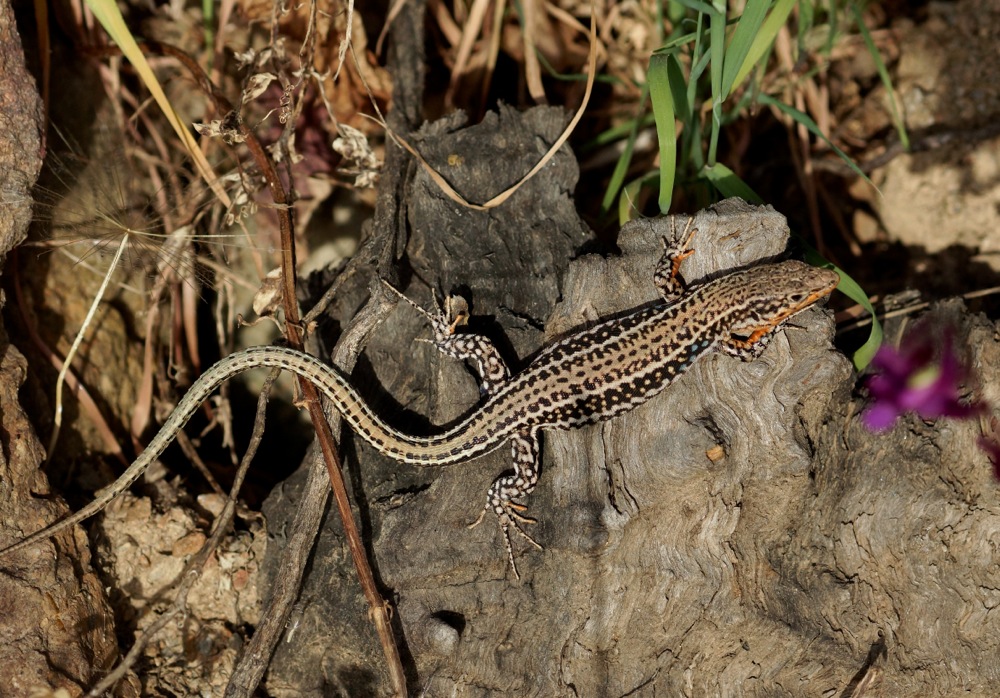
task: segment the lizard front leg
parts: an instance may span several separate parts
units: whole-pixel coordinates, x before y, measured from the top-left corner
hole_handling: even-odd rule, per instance
[[[680,235],[676,235],[675,224],[671,218],[672,240],[662,239],[663,253],[654,273],[654,284],[665,301],[671,302],[680,298],[684,291],[684,284],[678,275],[680,266],[684,259],[693,254],[694,250],[689,248],[691,239],[697,231],[693,226],[694,217],[690,217]]]
[[[733,336],[727,339],[721,340],[718,346],[725,353],[729,355],[740,359],[745,362],[753,361],[761,355],[772,337],[777,328],[774,328],[766,333],[755,337],[751,335],[748,339],[743,339]]]
[[[426,318],[431,326],[434,337],[430,340],[423,340],[433,345],[442,353],[462,361],[468,361],[475,368],[480,384],[481,396],[489,395],[510,377],[510,371],[492,341],[482,335],[457,332],[458,327],[467,325],[469,316],[468,303],[460,296],[448,296],[445,301],[445,308],[441,309],[439,305],[434,312],[428,312],[386,282],[387,287],[413,307]]]
[[[445,309],[430,318],[435,337],[431,342],[440,352],[462,361],[467,361],[474,366],[479,377],[481,397],[494,393],[497,387],[509,379],[510,371],[492,341],[483,335],[457,332],[459,326],[466,325],[469,317],[468,306],[464,298],[457,296],[448,296],[445,301]]]
[[[725,353],[746,362],[757,359],[763,352],[776,333],[786,325],[784,321],[775,323],[757,319],[748,321],[730,328],[726,336],[719,341],[718,347]]]
[[[514,469],[514,473],[497,478],[488,491],[486,504],[482,513],[468,528],[473,528],[483,520],[487,511],[492,511],[497,517],[509,562],[516,579],[520,578],[515,562],[510,537],[510,529],[515,530],[537,549],[544,549],[519,524],[536,524],[535,520],[521,514],[528,508],[516,500],[522,499],[532,492],[537,483],[539,472],[539,446],[537,429],[526,432],[516,433],[510,438]]]

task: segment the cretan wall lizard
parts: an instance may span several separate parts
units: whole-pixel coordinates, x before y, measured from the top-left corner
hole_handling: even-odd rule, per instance
[[[840,280],[836,272],[793,261],[766,264],[734,272],[684,290],[677,275],[682,260],[694,252],[687,248],[694,231],[689,223],[680,240],[666,244],[653,280],[665,301],[584,329],[546,346],[524,370],[512,378],[492,343],[482,336],[455,332],[465,317],[451,307],[444,313],[428,314],[439,351],[474,363],[480,375],[485,398],[480,407],[453,427],[434,437],[415,437],[392,428],[373,412],[344,376],[312,356],[286,348],[267,346],[250,348],[220,360],[196,380],[148,446],[120,478],[83,509],[1,551],[4,556],[48,538],[99,512],[132,484],[165,449],[199,406],[221,383],[242,372],[256,367],[278,367],[306,378],[324,394],[359,436],[394,460],[421,466],[442,466],[461,463],[490,452],[509,442],[513,452],[514,474],[500,476],[488,490],[486,506],[475,525],[491,510],[498,518],[510,565],[518,576],[508,532],[512,528],[541,548],[518,524],[533,522],[521,514],[526,508],[519,502],[535,488],[539,472],[539,430],[569,429],[605,420],[639,406],[665,389],[700,357],[718,350],[747,361],[757,357],[784,322],[830,293]]]

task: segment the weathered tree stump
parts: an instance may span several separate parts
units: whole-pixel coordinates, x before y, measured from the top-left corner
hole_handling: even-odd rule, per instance
[[[511,467],[506,448],[470,463],[438,470],[414,468],[385,459],[349,435],[350,469],[374,564],[399,611],[401,635],[412,663],[412,689],[434,695],[620,695],[642,689],[707,694],[732,692],[810,694],[843,691],[863,667],[880,628],[871,626],[850,643],[817,622],[821,609],[794,606],[801,597],[776,570],[790,563],[784,554],[806,517],[815,514],[820,437],[831,415],[848,409],[854,377],[848,361],[832,347],[830,314],[816,308],[799,317],[755,362],[746,364],[722,355],[706,357],[658,398],[619,419],[576,431],[545,434],[541,483],[528,504],[539,522],[531,531],[547,549],[541,553],[514,537],[522,581],[514,581],[493,522],[469,531],[494,477]],[[634,222],[620,232],[620,254],[585,254],[583,228],[568,197],[575,174],[570,157],[561,153],[559,163],[494,212],[470,211],[444,199],[421,173],[407,191],[411,237],[404,262],[435,289],[471,289],[474,313],[492,319],[483,327],[495,340],[505,337],[522,365],[545,339],[657,299],[651,276],[665,236],[687,216]],[[380,692],[379,658],[335,523],[330,523],[320,542],[290,642],[279,648],[267,680],[270,691],[340,689],[352,695]],[[426,335],[423,318],[402,304],[366,348],[364,368],[355,373],[366,395],[382,395],[377,408],[393,425],[426,433],[474,408],[479,394],[468,370],[415,340]],[[467,197],[485,199],[519,176],[559,130],[559,113],[538,108],[520,116],[509,111],[456,134],[441,126],[425,129],[419,146],[431,163],[448,172],[445,162],[479,162],[468,186],[454,182]],[[788,228],[778,213],[731,199],[696,215],[695,253],[681,269],[688,282],[774,257],[786,248]],[[278,532],[295,504],[294,480],[266,507],[270,530]],[[429,305],[428,294],[414,283],[410,294]]]

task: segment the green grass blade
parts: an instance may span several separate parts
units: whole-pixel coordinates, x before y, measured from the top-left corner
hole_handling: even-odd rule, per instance
[[[877,190],[877,188],[858,166],[842,151],[833,144],[821,131],[814,121],[806,114],[766,94],[761,94],[758,98],[759,103],[776,108],[789,116],[798,123],[804,126],[813,134],[825,142],[849,167],[853,171]]]
[[[547,74],[554,79],[567,82],[587,82],[591,77],[585,73],[560,73],[545,57],[541,52],[536,50],[536,54],[541,67],[546,70]],[[608,75],[601,74],[593,77],[594,82],[613,85],[625,85],[625,82],[620,78]]]
[[[900,114],[896,100],[892,82],[884,62],[864,22],[857,4],[852,4],[851,6],[855,21],[870,53],[875,63],[877,71],[886,90],[891,115],[902,145],[909,152],[910,144],[904,121]]]
[[[634,218],[633,214],[638,212],[637,206],[635,205],[641,190],[644,186],[651,185],[659,176],[658,172],[653,171],[633,180],[623,187],[621,196],[619,199],[619,228]]]
[[[723,12],[713,11],[709,16],[709,25],[710,39],[709,52],[711,56],[709,68],[710,72],[711,94],[711,110],[712,124],[709,143],[708,162],[710,166],[715,164],[717,153],[718,141],[721,129],[721,105],[724,98],[722,91],[722,76],[725,54],[725,36],[726,20],[723,2]]]
[[[883,331],[866,293],[846,272],[822,257],[816,249],[797,236],[796,237],[805,249],[805,258],[808,263],[814,266],[832,269],[840,275],[841,279],[837,289],[849,298],[861,305],[872,316],[872,328],[867,340],[851,357],[857,371],[861,372],[871,361],[882,342]],[[726,166],[718,163],[712,167],[706,167],[701,173],[724,197],[737,196],[750,203],[763,204],[761,198]]]
[[[677,119],[683,123],[687,123],[692,117],[692,110],[687,98],[686,83],[682,68],[680,62],[674,54],[668,56],[667,66],[668,78],[674,103],[674,109]]]
[[[587,153],[606,145],[627,137],[636,127],[633,119],[629,121],[613,126],[598,134],[592,139],[581,145],[577,149],[579,153]],[[638,128],[641,129],[655,124],[653,115],[647,113],[640,118]]]
[[[668,0],[665,4],[664,2],[666,15],[672,25],[675,26],[679,25],[683,19],[685,14],[685,9],[684,5],[676,0]]]
[[[719,162],[711,166],[705,167],[701,172],[701,176],[710,182],[715,189],[726,198],[736,196],[750,203],[762,204],[763,200],[745,183],[727,167]]]
[[[215,36],[214,28],[215,18],[214,10],[215,6],[214,0],[202,0],[202,22],[204,43],[210,57],[213,55]]]
[[[730,95],[738,73],[742,70],[743,66],[771,4],[770,0],[748,0],[743,13],[737,22],[726,50],[721,83],[721,99],[725,99]]]
[[[653,51],[652,54],[654,55],[662,53],[673,53],[678,48],[686,45],[696,40],[697,36],[697,32],[692,32],[678,36],[665,43]]]
[[[867,295],[855,280],[840,268],[824,259],[815,249],[806,244],[806,261],[814,266],[828,268],[837,272],[841,278],[837,290],[862,306],[872,317],[872,328],[867,340],[852,356],[852,362],[856,370],[860,373],[869,365],[883,340],[883,331]]]
[[[616,163],[601,202],[600,213],[602,217],[609,212],[616,198],[621,190],[630,165],[636,140],[637,131],[633,130],[625,142],[625,146]]]
[[[765,55],[776,37],[778,32],[786,23],[789,15],[796,4],[796,0],[777,0],[773,9],[755,36],[747,54],[734,80],[733,85],[740,85],[746,78],[756,65]],[[800,6],[800,12],[803,5],[809,5],[803,2]]]
[[[702,14],[711,14],[715,11],[711,4],[707,2],[702,2],[699,0],[674,0],[677,4],[688,8]]]
[[[706,51],[692,66],[689,81],[688,103],[693,105],[697,87],[697,83],[708,66],[712,55]]]
[[[701,170],[705,165],[704,151],[701,146],[704,138],[704,134],[703,119],[695,118],[689,122],[690,128],[685,130],[682,135],[688,137],[687,143],[689,147],[686,151],[687,157],[687,168],[691,171],[696,172]]]
[[[602,217],[609,212],[623,185],[631,163],[635,145],[639,130],[640,119],[634,119],[622,153],[617,161],[602,200],[600,211]],[[648,96],[648,85],[644,88],[639,104],[639,112],[644,113]]]
[[[658,140],[660,164],[659,166],[660,180],[658,203],[661,214],[667,214],[670,208],[676,171],[677,155],[677,138],[675,118],[674,91],[671,87],[669,66],[670,56],[664,55],[651,56],[647,78]]]
[[[696,99],[698,86],[701,76],[708,65],[709,53],[703,50],[705,14],[698,14],[696,20],[696,27],[694,43],[691,49],[690,62],[691,66],[687,86],[687,104],[694,105],[699,103]],[[700,119],[691,119],[687,125],[700,123]]]
[[[816,10],[811,3],[799,3],[799,10],[797,20],[797,44],[800,54],[805,43],[806,38],[814,26]]]

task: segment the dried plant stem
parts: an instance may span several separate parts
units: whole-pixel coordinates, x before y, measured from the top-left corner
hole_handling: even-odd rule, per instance
[[[591,95],[596,73],[596,64],[598,44],[596,33],[596,18],[592,13],[590,31],[590,48],[588,56],[588,76],[582,101],[573,117],[562,133],[533,167],[522,178],[506,189],[482,204],[471,202],[466,199],[450,185],[443,175],[436,171],[414,146],[409,143],[402,135],[394,132],[379,114],[378,122],[383,126],[390,138],[413,156],[444,194],[454,201],[473,210],[487,210],[500,205],[513,195],[521,186],[533,177],[554,157],[556,153],[569,138],[585,111]]]
[[[120,444],[86,387],[71,371],[67,370],[65,374],[67,384],[75,396],[83,412],[88,415],[105,445],[108,454],[118,459],[126,468],[130,461],[125,457]],[[32,342],[41,354],[59,372],[65,364],[45,343],[39,335],[28,313],[23,295],[19,269],[20,265],[16,262],[9,267],[13,270],[15,300],[25,329]]]
[[[486,61],[481,82],[480,99],[480,109],[485,110],[490,88],[495,71],[499,55],[501,40],[503,33],[503,19],[505,6],[504,2],[496,1],[494,5],[494,13],[492,23],[492,30],[489,34],[489,42],[486,54]]]
[[[469,11],[469,16],[463,27],[461,39],[456,55],[449,86],[445,96],[445,103],[449,106],[453,106],[454,96],[458,89],[460,81],[469,69],[469,62],[475,42],[482,30],[486,13],[489,7],[489,0],[474,0]],[[500,31],[499,26],[495,30]]]
[[[108,287],[111,278],[130,239],[130,235],[127,231],[123,236],[109,267],[69,351],[66,356],[57,379],[55,394],[55,403],[54,426],[47,452],[47,461],[52,458],[61,429],[63,410],[63,386],[66,379],[66,375],[87,330]]]
[[[385,656],[395,692],[401,696],[406,695],[405,676],[391,626],[390,604],[379,593],[367,556],[353,517],[331,428],[325,417],[318,390],[306,380],[300,378],[299,383],[326,465],[327,472],[350,552]],[[296,272],[294,231],[288,194],[271,159],[252,130],[240,121],[238,126],[247,148],[268,184],[278,218],[282,256],[281,260],[285,330],[289,344],[294,348],[302,349],[302,331],[295,291]],[[147,42],[145,48],[177,58],[213,101],[219,113],[225,115],[232,113],[233,106],[209,79],[199,65],[180,49],[160,42]],[[265,666],[280,636],[283,621],[277,633],[269,632],[265,638],[260,626],[248,645],[245,654]],[[258,671],[242,676],[247,682],[241,686],[235,674],[226,692],[227,696],[251,696],[264,672],[262,666]],[[276,614],[273,605],[269,613],[286,618],[292,608],[288,602]],[[316,539],[314,530],[306,545],[310,550]],[[286,556],[293,548],[291,542],[284,552]],[[298,570],[295,578],[300,581],[303,570]],[[283,562],[284,570],[291,567]]]
[[[529,93],[537,104],[548,104],[542,83],[540,63],[537,55],[536,38],[536,14],[539,10],[536,0],[522,0],[522,38],[524,46],[524,61],[526,81]],[[497,27],[495,31],[500,31],[501,27]]]

